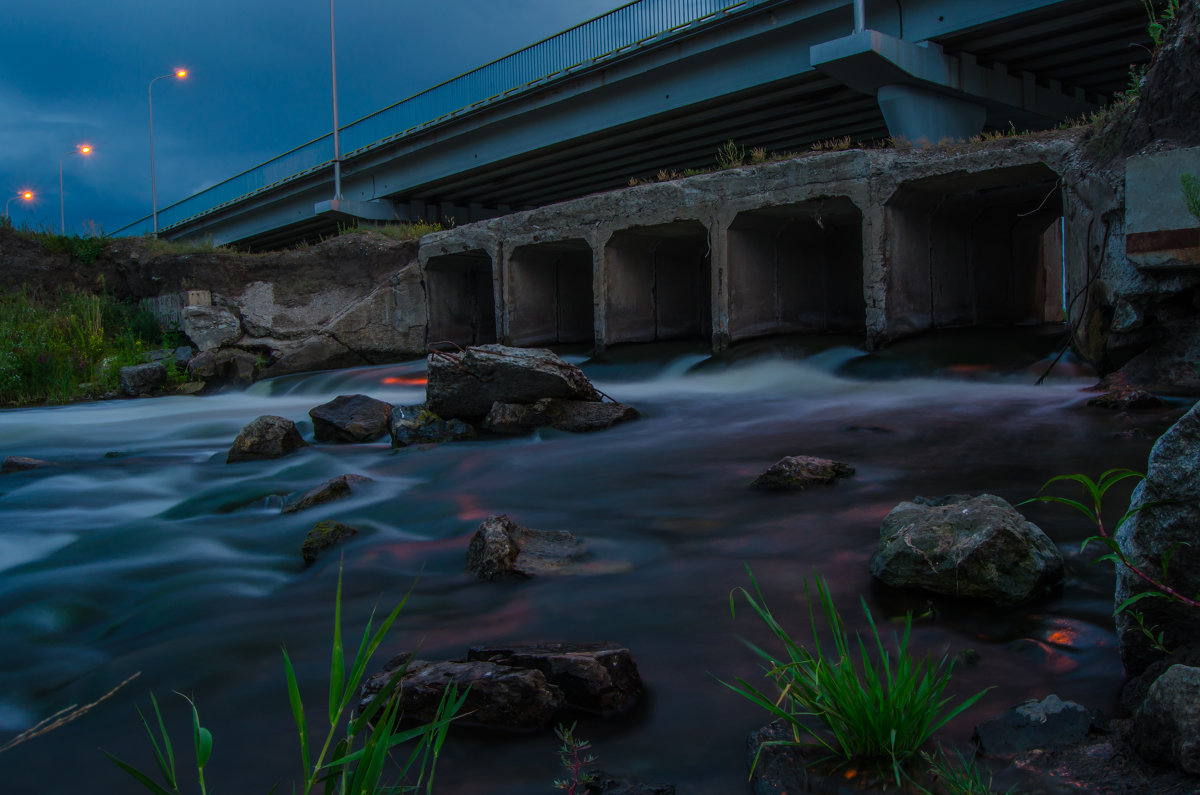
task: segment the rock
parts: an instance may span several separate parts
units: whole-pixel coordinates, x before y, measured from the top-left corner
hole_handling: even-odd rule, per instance
[[[638,412],[630,406],[613,402],[600,402],[544,398],[531,404],[495,402],[482,422],[484,428],[494,433],[509,434],[527,433],[542,427],[551,427],[577,433],[606,429],[617,423],[633,419],[639,416]]]
[[[543,643],[534,645],[492,646],[471,648],[468,653],[469,661],[486,661],[509,667],[536,669],[563,693],[566,705],[606,717],[626,714],[634,708],[646,691],[630,651],[616,643]]]
[[[1163,561],[1170,559],[1166,584],[1180,593],[1191,596],[1200,593],[1200,407],[1199,403],[1166,431],[1154,445],[1149,456],[1146,480],[1134,489],[1129,510],[1136,512],[1117,531],[1116,540],[1127,559],[1143,571],[1161,576]],[[1152,598],[1139,601],[1135,608],[1156,634],[1161,631],[1168,649],[1200,636],[1200,609],[1166,599]],[[1164,655],[1155,649],[1127,610],[1115,616],[1122,659],[1128,674],[1135,675]],[[1143,580],[1122,566],[1117,566],[1116,604],[1152,589]]]
[[[243,428],[234,442],[227,456],[227,463],[279,458],[307,445],[291,420],[272,415],[265,415],[259,417]]]
[[[281,514],[293,513],[312,508],[325,503],[350,496],[354,489],[354,484],[372,482],[371,478],[353,474],[342,474],[325,482],[296,498],[285,503],[281,510]]]
[[[1009,757],[1034,749],[1048,749],[1077,744],[1085,740],[1093,723],[1093,714],[1079,703],[1061,700],[1057,695],[1051,695],[1040,701],[1033,699],[997,715],[976,726],[975,738],[984,754],[993,757]]]
[[[435,662],[411,660],[403,673],[398,692],[405,722],[427,722],[433,719],[446,687],[454,683],[461,694],[469,686],[470,692],[461,710],[456,725],[496,728],[522,732],[543,730],[550,726],[564,705],[563,693],[539,671],[509,667],[483,661],[461,662]],[[383,672],[372,677],[364,684],[360,711],[394,677],[410,655],[401,655],[390,662]]]
[[[203,351],[216,350],[239,339],[242,334],[241,324],[237,316],[227,309],[211,306],[187,306],[181,310],[181,330],[197,348]]]
[[[227,382],[242,386],[249,386],[256,380],[260,368],[258,356],[238,349],[223,349],[215,353],[215,367],[217,377]]]
[[[302,556],[307,566],[312,564],[326,550],[358,534],[359,531],[355,528],[335,521],[325,520],[316,523],[306,536],[301,548]]]
[[[216,358],[214,353],[210,351],[201,351],[194,356],[188,361],[187,368],[188,373],[193,379],[206,380],[216,376]]]
[[[1135,714],[1145,700],[1151,686],[1167,669],[1176,664],[1196,667],[1200,667],[1200,643],[1192,642],[1173,647],[1171,655],[1162,657],[1149,665],[1142,673],[1129,677],[1122,688],[1120,701],[1122,710],[1131,715]]]
[[[189,381],[178,386],[175,390],[176,394],[187,395],[196,395],[202,393],[207,387],[206,383],[202,381]]]
[[[182,370],[186,368],[192,358],[196,353],[195,349],[189,346],[179,346],[172,351],[172,356],[175,363],[176,367]]]
[[[1031,600],[1063,582],[1065,562],[1052,541],[1004,500],[987,493],[979,496],[953,495],[936,500],[920,500],[901,503],[888,514],[881,526],[881,538],[869,565],[872,575],[894,587],[917,588],[943,595],[982,600],[1000,604],[1015,604]]]
[[[477,575],[481,581],[524,579],[540,574],[558,572],[583,554],[583,543],[570,532],[537,530],[519,526],[506,515],[493,515],[482,523],[470,542],[467,555],[467,570]]]
[[[799,491],[814,485],[826,485],[834,483],[838,479],[848,477],[854,474],[855,470],[846,464],[827,459],[807,456],[789,456],[780,460],[752,481],[751,487],[772,491]]]
[[[1170,141],[1177,145],[1190,146],[1200,145],[1200,86],[1195,65],[1200,62],[1200,10],[1195,3],[1181,2],[1174,21],[1165,30],[1162,43],[1142,82],[1135,117],[1123,147],[1123,153],[1131,154],[1153,142]]]
[[[833,795],[853,795],[857,793],[876,795],[905,795],[892,779],[860,769],[852,779],[847,779],[845,767],[832,767],[828,763],[829,753],[818,746],[795,743],[791,727],[780,719],[750,733],[747,738],[747,767],[752,770],[751,778],[754,795],[801,795],[805,793],[829,793]],[[809,738],[802,736],[802,743]]]
[[[57,465],[53,462],[33,458],[17,456],[6,456],[0,464],[0,474],[8,474],[16,472],[28,471]]]
[[[417,444],[425,444],[474,438],[477,434],[473,427],[458,419],[445,420],[422,406],[398,406],[393,410],[389,427],[392,447],[399,448]]]
[[[565,362],[549,350],[516,348],[491,344],[467,348],[460,354],[438,353],[430,354],[427,387],[427,407],[439,416],[471,418],[486,416],[494,403],[533,403],[543,398],[557,398],[601,402],[601,397],[579,368]]]
[[[1174,664],[1154,682],[1134,720],[1133,742],[1139,753],[1148,760],[1166,763],[1192,774],[1200,774],[1200,668]]]
[[[1130,383],[1127,377],[1118,372],[1105,377],[1095,389],[1104,393],[1089,400],[1086,405],[1122,411],[1163,407],[1167,404],[1161,399],[1141,388]]]
[[[159,388],[165,383],[167,374],[165,366],[160,362],[152,362],[144,364],[122,367],[119,372],[119,386],[122,394],[133,397],[149,393]]]
[[[624,777],[618,777],[601,769],[596,769],[591,772],[592,779],[584,788],[583,795],[675,795],[676,790],[674,786],[661,784],[655,785],[646,784]]]
[[[313,422],[314,435],[318,441],[329,442],[363,443],[374,441],[388,432],[392,411],[391,404],[360,394],[349,396],[339,395],[334,400],[316,407],[308,412]]]

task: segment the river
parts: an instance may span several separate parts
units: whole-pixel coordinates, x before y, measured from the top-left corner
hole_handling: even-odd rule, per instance
[[[52,459],[59,466],[0,478],[0,742],[63,707],[91,702],[137,671],[140,678],[78,720],[0,755],[0,790],[7,793],[130,793],[138,786],[102,756],[100,747],[150,770],[154,765],[135,708],[156,693],[184,758],[190,753],[185,701],[171,691],[192,695],[216,742],[206,778],[215,793],[290,792],[300,758],[284,685],[281,646],[295,663],[311,716],[323,713],[339,553],[304,568],[299,545],[315,521],[331,517],[366,531],[342,547],[348,645],[377,605],[385,613],[412,588],[412,596],[377,660],[417,647],[427,659],[459,657],[473,644],[548,641],[618,641],[632,650],[650,693],[640,710],[622,721],[580,717],[577,734],[591,740],[602,769],[675,785],[681,795],[747,794],[745,736],[766,717],[717,681],[758,676],[758,665],[741,640],[767,641],[748,609],[730,618],[729,589],[746,583],[749,566],[781,621],[802,637],[807,623],[802,581],[815,572],[827,578],[849,624],[864,627],[859,595],[884,623],[926,603],[873,585],[867,567],[883,516],[912,496],[989,492],[1019,503],[1055,474],[1143,466],[1152,441],[1186,406],[1132,416],[1084,407],[1093,378],[1079,366],[1060,365],[1045,385],[1033,385],[1057,343],[1043,334],[1011,330],[932,335],[871,355],[851,345],[775,340],[747,344],[716,360],[691,344],[617,347],[597,362],[568,351],[601,390],[643,412],[636,421],[587,436],[556,432],[392,451],[388,444],[318,445],[276,461],[226,465],[225,454],[241,427],[262,413],[291,417],[311,441],[307,411],[339,394],[363,393],[399,405],[423,401],[423,362],[285,377],[215,396],[112,401],[0,412],[0,454]],[[945,731],[948,742],[966,741],[975,721],[1021,701],[1053,694],[1112,712],[1122,673],[1111,622],[1112,572],[1078,550],[1089,529],[1064,507],[1035,505],[1021,509],[1059,544],[1070,565],[1066,588],[1048,602],[1015,609],[938,602],[935,618],[915,624],[914,647],[936,653],[975,649],[980,661],[955,675],[956,694],[995,688]],[[496,736],[454,729],[438,772],[438,793],[504,795],[550,792],[558,770],[554,735]],[[481,520],[497,512],[533,528],[570,530],[585,539],[591,556],[569,574],[519,583],[479,583],[463,571],[467,543]],[[827,488],[785,495],[756,493],[747,483],[780,456],[814,454],[850,463],[857,475]],[[280,515],[282,499],[345,472],[374,480],[351,498],[301,513]]]

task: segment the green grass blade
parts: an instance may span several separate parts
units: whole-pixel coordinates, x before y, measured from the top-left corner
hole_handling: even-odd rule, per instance
[[[307,780],[311,773],[311,768],[309,746],[305,716],[296,675],[286,648],[282,648],[289,701],[298,733],[302,759],[302,769]]]
[[[180,791],[176,788],[169,791],[163,787],[136,768],[111,754],[101,749],[102,753],[121,769],[141,784],[148,790],[156,795],[178,795]]]
[[[155,737],[154,733],[143,715],[142,719],[151,741],[156,759],[165,782],[173,789],[178,789],[175,760],[169,734],[167,730],[157,700],[152,692],[150,697],[157,722],[159,731],[162,741],[162,751]]]
[[[343,707],[343,697],[346,685],[345,678],[345,660],[342,642],[341,615],[342,587],[342,566],[339,562],[338,577],[335,598],[335,608],[331,665],[329,695],[329,720],[331,725],[337,724]]]

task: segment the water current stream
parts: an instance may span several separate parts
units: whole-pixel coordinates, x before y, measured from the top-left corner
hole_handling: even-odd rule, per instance
[[[748,793],[745,736],[766,717],[716,681],[759,674],[742,638],[767,641],[748,610],[730,618],[729,593],[751,567],[781,621],[802,636],[806,623],[802,578],[815,572],[827,577],[850,624],[863,627],[859,596],[884,620],[926,603],[873,585],[867,567],[883,516],[912,496],[987,491],[1018,503],[1054,474],[1143,466],[1152,441],[1184,407],[1133,416],[1084,407],[1093,377],[1062,365],[1045,385],[1033,385],[1057,340],[1010,331],[925,338],[869,356],[856,347],[761,341],[714,360],[697,345],[636,346],[612,350],[601,362],[570,355],[603,391],[643,412],[640,420],[590,435],[559,432],[392,451],[387,443],[316,446],[280,460],[227,465],[224,454],[242,426],[263,413],[293,418],[311,440],[307,411],[339,394],[365,393],[398,405],[422,402],[424,362],[287,377],[221,395],[103,402],[0,412],[0,453],[55,460],[56,468],[3,476],[0,486],[0,742],[66,705],[89,703],[136,671],[141,678],[77,721],[0,755],[0,792],[129,794],[137,785],[103,757],[98,747],[152,769],[149,747],[134,708],[156,693],[186,758],[190,744],[181,691],[194,697],[215,738],[210,793],[290,792],[299,759],[279,650],[288,647],[312,716],[323,713],[338,553],[304,568],[298,547],[317,519],[337,519],[367,531],[343,547],[348,644],[376,605],[389,610],[411,587],[414,593],[377,662],[418,645],[424,659],[455,658],[477,643],[614,640],[630,647],[651,693],[642,708],[624,721],[580,717],[577,734],[591,740],[603,768],[651,781],[675,783],[681,795]],[[1122,673],[1111,625],[1112,572],[1078,553],[1087,528],[1065,509],[1036,505],[1022,510],[1056,540],[1070,564],[1063,594],[1041,604],[1013,610],[938,602],[935,618],[917,623],[913,643],[930,651],[975,649],[980,661],[957,674],[956,693],[995,686],[971,712],[947,727],[949,741],[966,740],[976,720],[1029,698],[1055,694],[1112,712]],[[558,771],[554,736],[498,736],[453,730],[439,770],[438,793],[500,795],[547,794]],[[481,519],[502,512],[528,527],[569,530],[586,539],[591,556],[568,575],[517,583],[479,583],[463,571],[466,546]],[[858,474],[831,487],[787,495],[754,493],[747,482],[789,453],[847,461]],[[351,498],[297,514],[280,515],[282,499],[346,472],[374,480]]]

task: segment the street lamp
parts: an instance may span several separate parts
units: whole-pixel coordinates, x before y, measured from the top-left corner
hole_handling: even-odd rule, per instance
[[[83,156],[87,156],[91,154],[93,150],[91,146],[86,144],[77,145],[75,149],[60,156],[59,168],[60,186],[60,212],[61,234],[65,237],[65,205],[63,195],[63,160],[68,156],[75,154]]]
[[[4,216],[7,221],[11,221],[9,210],[12,200],[21,199],[27,202],[32,201],[34,195],[32,191],[26,190],[8,199],[6,203]]]
[[[175,72],[157,77],[151,80],[148,86],[148,96],[150,143],[151,178],[152,182],[153,233],[156,237],[158,230],[157,219],[157,205],[156,190],[153,125],[152,88],[154,83],[162,79],[174,78],[183,79],[187,77],[188,73],[186,69],[177,69]]]
[[[339,135],[336,64],[336,56],[334,26],[334,0],[330,0],[330,27],[333,119],[334,169],[334,200],[340,200],[342,196],[341,187],[340,158],[341,159]]]

